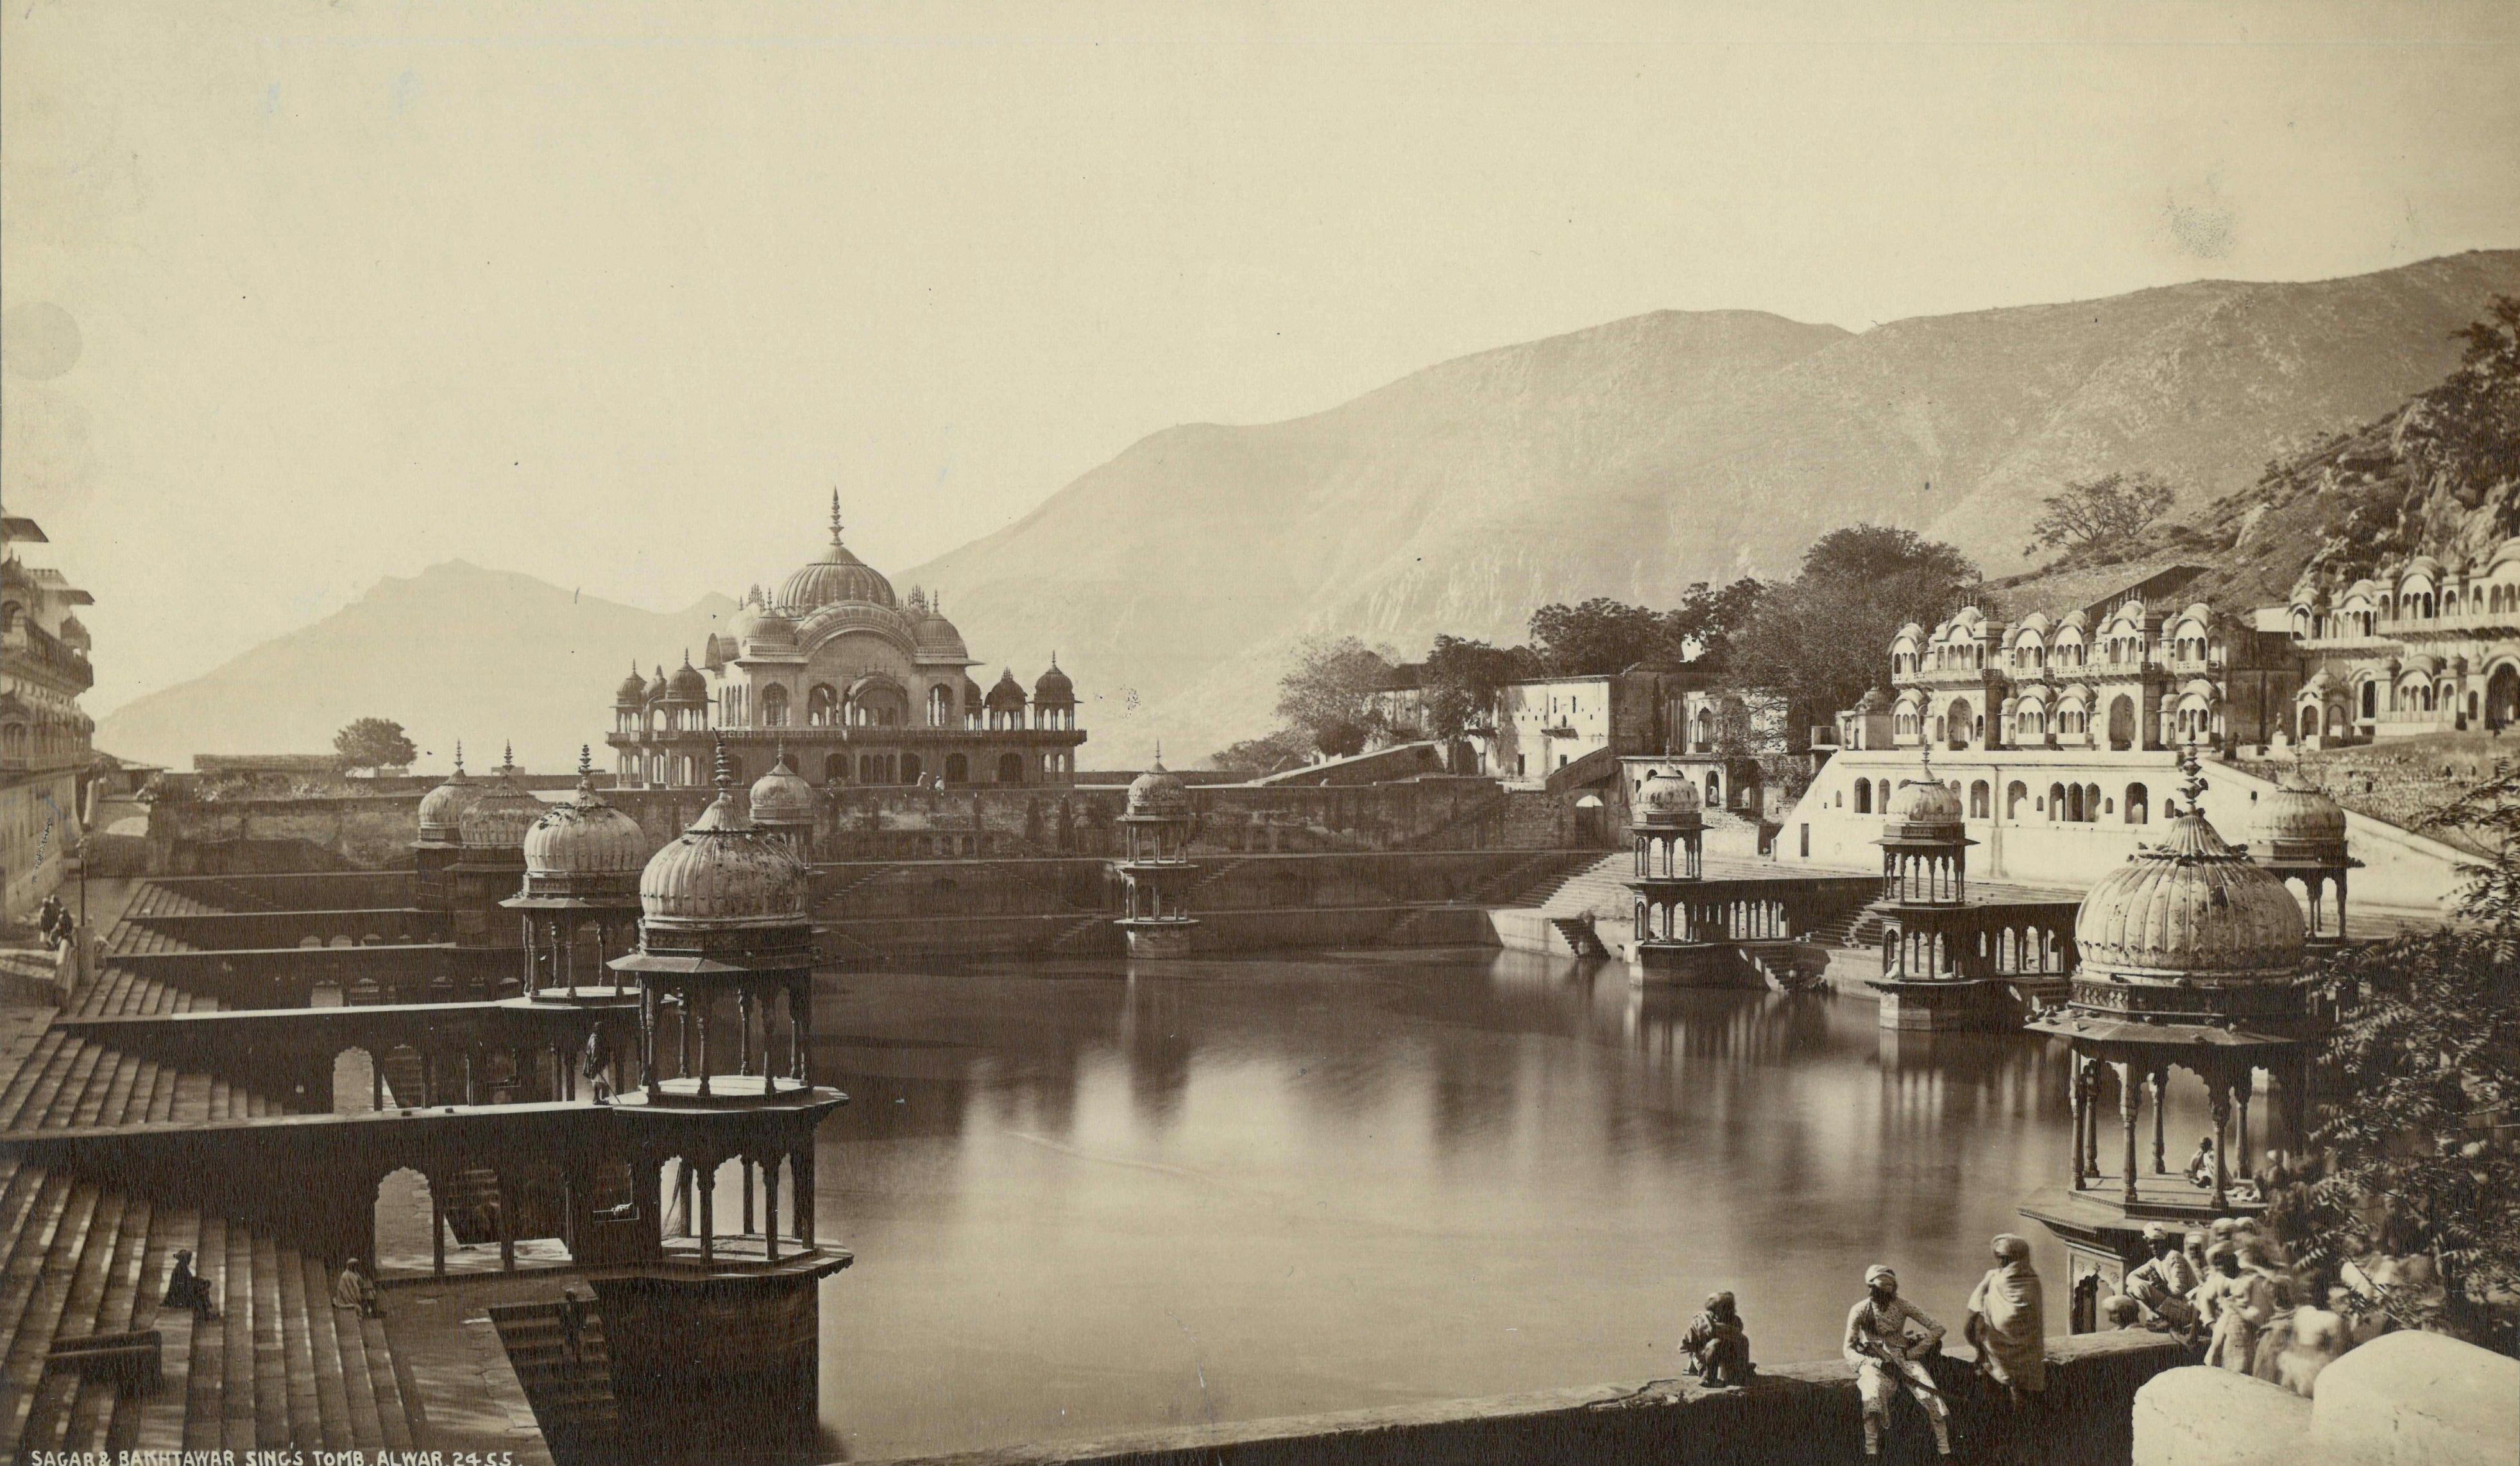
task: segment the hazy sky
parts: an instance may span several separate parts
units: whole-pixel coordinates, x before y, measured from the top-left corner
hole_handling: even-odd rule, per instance
[[[2520,240],[2520,5],[2042,7],[1226,6],[210,3],[9,3],[0,33],[0,306],[6,306],[5,496],[58,541],[38,554],[96,591],[100,712],[342,604],[380,578],[461,556],[660,609],[783,574],[819,543],[823,499],[841,488],[860,554],[894,571],[1008,522],[1144,433],[1183,421],[1261,422],[1314,411],[1446,357],[1657,308],[1755,308],[1855,328],[1905,316],[2115,292],[2204,276],[2305,280]]]

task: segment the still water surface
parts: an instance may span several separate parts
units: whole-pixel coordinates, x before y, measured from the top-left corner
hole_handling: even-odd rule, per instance
[[[859,1256],[823,1289],[821,1407],[826,1428],[852,1459],[1676,1375],[1675,1338],[1711,1289],[1735,1290],[1762,1360],[1827,1357],[1869,1262],[1897,1266],[1908,1295],[1954,1329],[1995,1232],[2023,1231],[2061,1310],[2063,1250],[2014,1212],[2030,1190],[2062,1177],[2070,1126],[2064,1047],[2026,1036],[1883,1035],[1871,1003],[1848,998],[1631,991],[1624,970],[1484,950],[1148,964],[1092,963],[827,979],[818,1003],[818,1072],[854,1099],[821,1133],[820,1225]]]

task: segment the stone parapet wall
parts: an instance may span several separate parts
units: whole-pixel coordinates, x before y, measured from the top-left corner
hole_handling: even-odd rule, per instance
[[[1436,777],[1374,784],[1320,786],[1193,785],[1193,857],[1257,853],[1315,853],[1431,849],[1547,849],[1565,845],[1573,829],[1570,799],[1539,795],[1504,799],[1493,779]],[[1020,787],[847,787],[819,795],[812,852],[819,862],[1118,855],[1125,788],[1113,785],[1045,785]],[[410,867],[421,791],[384,794],[158,801],[150,808],[145,873],[187,874]],[[707,788],[616,790],[605,796],[637,820],[652,842],[659,845],[681,833],[714,796]]]
[[[1090,1442],[1020,1446],[920,1458],[923,1466],[1398,1466],[1462,1462],[1616,1466],[1644,1462],[1745,1466],[1858,1466],[1864,1459],[1854,1372],[1840,1360],[1760,1367],[1758,1380],[1747,1390],[1707,1391],[1689,1381],[1617,1385],[1158,1431]],[[1966,1459],[2034,1459],[2061,1466],[2127,1462],[2134,1399],[2147,1380],[2183,1362],[2180,1348],[2148,1333],[2119,1332],[2049,1339],[2047,1399],[2033,1421],[2004,1423],[1957,1361],[1946,1360],[1936,1376],[1952,1384],[1963,1442],[2002,1431],[2012,1453]],[[1903,1403],[1894,1415],[1893,1432],[1920,1438],[1926,1426]],[[1901,1459],[1930,1459],[1931,1445],[1902,1439]]]

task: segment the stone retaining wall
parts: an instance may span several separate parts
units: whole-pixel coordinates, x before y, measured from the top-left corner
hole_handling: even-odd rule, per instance
[[[1864,1460],[1854,1373],[1841,1360],[1762,1367],[1749,1390],[1706,1391],[1691,1382],[1617,1385],[1150,1432],[1098,1441],[1019,1446],[917,1459],[924,1466],[1418,1466],[1434,1463],[1550,1463],[1553,1466],[1624,1466],[1628,1463],[1726,1463],[1730,1466],[1855,1466]],[[1965,1460],[2040,1460],[2062,1466],[2120,1466],[2131,1459],[2134,1396],[2152,1377],[2185,1362],[2180,1348],[2156,1335],[2128,1331],[2049,1339],[2047,1399],[2029,1415],[2007,1419],[1957,1360],[1940,1360],[1936,1372],[1953,1392]],[[1891,1450],[1893,1460],[1931,1460],[1931,1445],[1922,1417],[1904,1400],[1893,1413]]]

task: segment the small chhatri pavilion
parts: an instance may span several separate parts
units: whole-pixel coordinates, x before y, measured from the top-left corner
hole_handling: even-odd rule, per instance
[[[650,840],[632,816],[604,800],[594,784],[590,748],[582,747],[577,787],[570,801],[545,809],[521,840],[524,875],[518,893],[499,904],[519,913],[524,959],[523,982],[527,996],[540,1000],[577,1000],[585,991],[620,995],[619,974],[606,971],[610,957],[634,946],[641,907],[637,884],[650,853]]]
[[[2121,1289],[2125,1271],[2145,1256],[2140,1230],[2148,1221],[2192,1225],[2219,1216],[2256,1213],[2263,1204],[2232,1189],[2251,1151],[2249,1114],[2257,1071],[2269,1072],[2276,1088],[2269,1106],[2293,1137],[2305,1129],[2313,1054],[2320,1024],[2303,969],[2307,935],[2302,911],[2281,878],[2222,838],[2199,806],[2206,784],[2191,746],[2182,759],[2184,804],[2162,842],[2139,850],[2086,894],[2075,925],[2081,959],[2067,1003],[2034,1017],[2028,1028],[2067,1040],[2072,1049],[2075,1129],[2066,1186],[2040,1191],[2022,1210],[2065,1240],[2071,1256],[2073,1328],[2088,1331],[2098,1291]],[[2215,1139],[2211,1183],[2199,1186],[2172,1169],[2162,1112],[2172,1069],[2186,1069],[2204,1084]],[[2114,1098],[2120,1125],[2114,1177],[2103,1172],[2103,1117]],[[2151,1092],[2150,1165],[2144,1166],[2140,1110],[2147,1086]]]
[[[1926,749],[1916,777],[1902,781],[1888,800],[1882,836],[1883,887],[1874,909],[1882,917],[1881,977],[1868,981],[1880,995],[1879,1026],[1907,1030],[2009,1030],[2018,1024],[2031,998],[2061,996],[2075,960],[2072,902],[1971,899],[1967,883],[1967,850],[1977,842],[1966,834],[1962,803],[1957,788],[1935,777]]]
[[[1125,853],[1117,867],[1125,882],[1125,914],[1118,919],[1130,956],[1140,958],[1173,958],[1189,956],[1197,920],[1187,911],[1187,893],[1198,867],[1186,855],[1196,822],[1184,780],[1163,767],[1159,745],[1152,766],[1133,780],[1127,792],[1125,813],[1117,820],[1124,833]]]
[[[1639,785],[1631,822],[1634,857],[1633,873],[1625,883],[1636,893],[1632,974],[1642,981],[1647,973],[1678,972],[1705,964],[1701,953],[1709,946],[1694,928],[1686,896],[1703,881],[1703,806],[1690,778],[1656,768]]]

